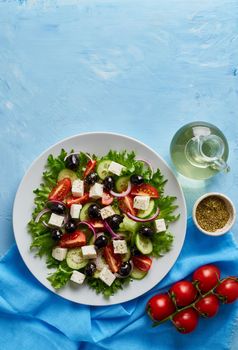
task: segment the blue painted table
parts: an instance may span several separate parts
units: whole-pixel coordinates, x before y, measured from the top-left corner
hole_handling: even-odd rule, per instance
[[[169,162],[169,144],[174,133],[182,125],[190,121],[205,120],[213,123],[220,127],[228,138],[230,149],[229,161],[232,171],[227,175],[220,175],[207,182],[183,182],[189,213],[195,199],[204,192],[218,190],[228,194],[237,206],[238,175],[237,171],[238,147],[237,95],[238,63],[238,31],[237,27],[238,9],[237,1],[210,0],[204,1],[165,1],[159,0],[141,1],[116,0],[62,1],[18,1],[0,2],[0,122],[0,162],[1,166],[0,197],[1,201],[0,228],[0,254],[4,253],[14,241],[11,222],[13,200],[21,178],[35,157],[52,144],[70,135],[88,131],[114,131],[135,137],[151,146]],[[234,236],[238,237],[237,223],[234,228]]]

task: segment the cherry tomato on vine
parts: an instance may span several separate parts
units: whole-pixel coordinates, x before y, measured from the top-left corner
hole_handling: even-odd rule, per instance
[[[208,318],[215,316],[218,311],[219,307],[219,299],[213,294],[209,294],[198,301],[195,305],[196,308],[202,316],[206,317],[210,317]]]
[[[180,281],[176,283],[170,288],[169,292],[171,296],[174,300],[177,306],[180,307],[187,306],[191,304],[196,298],[197,294],[198,294],[196,289],[193,284],[189,281]]]
[[[158,294],[156,295],[155,295],[148,301],[147,306],[147,311],[151,318],[156,321],[160,321],[171,315],[176,310],[175,306],[172,301],[168,294]]]
[[[196,327],[198,323],[199,316],[197,311],[192,308],[188,308],[179,312],[173,317],[172,321],[175,326],[179,332],[184,333],[189,333],[193,331]]]
[[[231,303],[237,300],[238,298],[238,279],[235,277],[229,277],[224,280],[221,283],[215,290],[216,294],[218,294],[221,299],[223,303]]]
[[[196,270],[195,271],[193,275],[193,279],[194,283],[196,280],[199,290],[203,293],[205,293],[209,291],[216,286],[220,278],[220,272],[219,268],[214,265],[205,265],[200,267]]]

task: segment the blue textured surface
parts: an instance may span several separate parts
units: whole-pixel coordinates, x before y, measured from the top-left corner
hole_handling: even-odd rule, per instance
[[[145,0],[131,1],[126,0],[64,1],[33,1],[0,1],[0,137],[0,201],[1,205],[0,222],[0,253],[4,253],[14,240],[11,225],[12,206],[17,187],[28,166],[45,148],[65,137],[87,131],[114,131],[138,138],[156,150],[169,162],[169,143],[175,131],[182,125],[190,121],[201,120],[210,121],[222,129],[229,140],[231,173],[219,176],[205,183],[186,183],[184,187],[189,209],[197,196],[204,192],[218,190],[228,194],[237,206],[238,177],[237,172],[238,150],[237,87],[238,71],[238,4],[236,0],[179,1]],[[238,237],[236,224],[234,231]]]

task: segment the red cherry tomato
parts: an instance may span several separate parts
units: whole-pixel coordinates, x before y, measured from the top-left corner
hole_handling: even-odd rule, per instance
[[[157,294],[152,297],[148,302],[147,307],[147,311],[148,313],[154,321],[160,321],[171,315],[176,310],[175,306],[172,301],[168,294]]]
[[[159,196],[158,190],[156,188],[149,184],[144,184],[146,183],[140,185],[136,185],[132,188],[131,193],[131,194],[135,196],[138,195],[146,195],[152,198],[158,198]]]
[[[221,299],[223,303],[231,303],[237,300],[238,298],[238,279],[235,277],[229,277],[224,280],[221,283],[216,289],[215,291],[219,296]]]
[[[135,216],[137,212],[133,207],[133,201],[132,197],[130,197],[129,195],[118,199],[119,204],[119,208],[125,213],[129,212],[130,213]]]
[[[172,321],[173,323],[176,327],[178,331],[185,334],[188,333],[192,332],[196,327],[198,323],[198,319],[199,317],[197,312],[193,308],[189,308],[179,312],[173,317]]]
[[[147,256],[139,255],[141,256],[134,256],[132,259],[133,263],[135,267],[142,271],[148,271],[151,267],[152,263],[152,259]]]
[[[86,192],[83,196],[79,197],[74,197],[72,196],[67,198],[66,200],[66,204],[69,208],[72,204],[82,204],[86,203],[89,199],[89,194],[87,193]]]
[[[104,250],[103,255],[106,261],[110,268],[110,270],[114,273],[118,271],[120,266],[122,262],[121,257],[119,254],[116,254],[114,253],[112,244],[109,245],[104,248]]]
[[[86,245],[86,237],[85,233],[79,230],[76,230],[76,231],[70,234],[66,233],[62,236],[59,243],[60,247],[65,248],[69,248],[80,247]]]
[[[61,201],[64,200],[68,193],[70,192],[71,188],[71,181],[69,178],[65,178],[61,180],[60,180],[54,188],[53,188],[48,197],[49,200],[57,200]]]
[[[214,265],[205,265],[200,267],[196,270],[195,271],[193,275],[193,281],[196,281],[199,289],[202,293],[205,293],[209,291],[216,286],[220,278],[220,270]]]
[[[218,311],[219,307],[219,299],[213,294],[211,294],[204,297],[197,302],[196,302],[195,306],[196,308],[202,316],[207,317],[211,317],[215,316]]]
[[[84,178],[88,175],[95,169],[97,161],[96,163],[96,160],[89,160],[86,166],[86,168],[84,172]]]
[[[102,200],[102,204],[105,205],[110,205],[113,201],[113,196],[106,192],[103,192]]]
[[[187,306],[193,302],[196,298],[197,294],[197,290],[196,289],[192,283],[188,281],[179,281],[172,286],[169,291],[170,294],[173,299],[178,307]]]

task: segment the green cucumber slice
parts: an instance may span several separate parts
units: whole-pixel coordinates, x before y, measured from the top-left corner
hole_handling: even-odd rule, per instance
[[[94,278],[99,278],[100,272],[102,271],[96,270],[93,275]]]
[[[132,233],[135,233],[138,229],[139,225],[138,222],[136,222],[127,217],[127,215],[125,215],[123,221],[120,225],[119,227],[119,231],[128,231]]]
[[[89,219],[88,214],[88,208],[93,204],[95,203],[89,202],[91,203],[86,203],[82,208],[80,212],[80,221],[87,221]]]
[[[140,218],[146,218],[152,216],[152,215],[155,211],[155,206],[156,208],[155,202],[154,200],[150,200],[148,209],[146,210],[139,210],[137,216]]]
[[[150,239],[139,234],[137,234],[135,240],[136,246],[141,253],[146,255],[151,253],[153,249],[153,247],[152,243]]]
[[[86,266],[88,262],[88,259],[84,259],[82,255],[82,251],[81,248],[74,248],[69,250],[66,256],[66,260],[67,264],[70,268],[78,270]]]
[[[88,245],[94,245],[94,236],[93,234],[89,240]]]
[[[131,256],[131,253],[129,248],[127,248],[127,253],[126,253],[122,255],[121,255],[123,263],[124,262],[130,261],[129,260]]]
[[[135,267],[134,267],[131,273],[131,277],[134,279],[139,280],[143,279],[147,274],[147,271],[142,271],[138,269]]]
[[[108,175],[109,173],[108,169],[111,163],[111,161],[109,160],[103,160],[99,162],[97,168],[97,173],[100,178],[100,179],[104,180]]]
[[[58,175],[58,181],[59,181],[65,178],[70,178],[71,182],[72,182],[77,179],[78,179],[77,174],[73,171],[69,169],[64,169],[60,171]]]
[[[129,176],[121,176],[123,177],[119,177],[116,182],[115,185],[117,192],[123,192],[127,189],[130,178]]]

